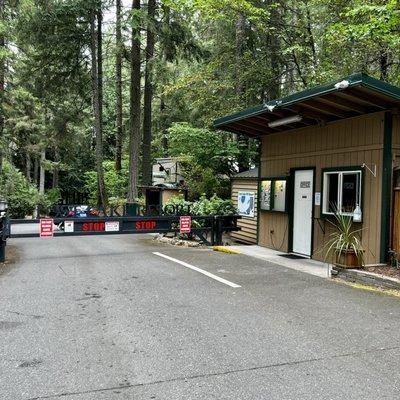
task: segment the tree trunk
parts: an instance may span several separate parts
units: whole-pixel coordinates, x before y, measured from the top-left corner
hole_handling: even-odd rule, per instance
[[[272,77],[271,82],[268,89],[268,100],[278,99],[280,95],[281,72],[281,68],[280,57],[281,53],[280,48],[280,42],[279,35],[276,34],[276,31],[274,31],[268,35],[268,45],[270,49],[270,68]],[[281,15],[277,7],[273,7],[271,3],[271,20],[275,22],[278,27],[281,19]]]
[[[44,195],[45,189],[45,158],[46,156],[45,149],[42,149],[40,155],[40,167],[39,186],[39,193],[40,195]]]
[[[245,18],[243,14],[239,13],[236,23],[235,41],[236,49],[235,56],[236,60],[235,71],[236,87],[235,87],[238,104],[242,105],[243,99],[243,95],[245,90],[244,83],[242,79],[243,65],[243,57],[245,49],[245,43],[246,39],[245,34]],[[238,169],[240,173],[248,169],[249,165],[249,161],[247,156],[248,152],[249,143],[248,138],[244,135],[238,134],[236,137],[240,151],[238,158]]]
[[[380,58],[379,56],[380,66],[380,80],[385,81],[389,80],[388,79],[388,54],[386,50],[382,49],[380,52]]]
[[[2,29],[0,29],[0,144],[3,140],[4,126],[3,102],[4,100],[5,78],[5,37]],[[5,0],[0,0],[0,21],[4,21],[5,13]],[[0,147],[0,172],[2,171],[3,157],[3,149],[4,148]]]
[[[236,23],[235,41],[236,47],[236,63],[235,67],[236,89],[236,94],[240,103],[244,92],[243,80],[242,82],[243,61],[243,57],[245,48],[245,18],[243,14],[239,13]]]
[[[26,151],[26,157],[25,162],[26,168],[26,172],[25,174],[28,181],[31,182],[31,169],[32,167],[31,156],[28,149]]]
[[[57,187],[58,187],[59,181],[59,169],[58,165],[55,165],[53,169],[53,174],[52,187],[53,189]],[[54,161],[57,163],[61,162],[60,161],[60,157],[58,148],[55,148],[54,151],[55,155],[54,156]]]
[[[116,65],[115,63],[116,71],[116,139],[115,169],[119,173],[122,167],[122,153],[123,131],[123,122],[122,99],[122,64],[123,46],[122,35],[121,12],[122,5],[120,0],[116,0]]]
[[[94,125],[96,149],[96,161],[97,181],[99,205],[105,208],[107,203],[105,187],[104,181],[103,160],[102,124],[102,117],[101,112],[102,108],[100,104],[101,89],[99,89],[99,79],[98,68],[99,64],[97,59],[101,57],[101,53],[97,53],[98,40],[98,36],[96,32],[96,15],[95,11],[92,11],[90,21],[91,43],[91,69],[92,91],[92,98],[94,118]]]
[[[144,103],[143,126],[142,160],[142,185],[152,185],[152,161],[151,152],[152,130],[152,109],[153,91],[154,91],[152,79],[153,79],[153,71],[154,41],[154,29],[153,25],[156,8],[156,0],[148,0],[148,20],[147,33],[146,56],[145,81],[144,92]]]
[[[167,131],[167,127],[165,122],[166,110],[165,98],[164,94],[161,94],[160,103],[161,130],[162,132],[162,143],[163,155],[164,157],[168,157],[168,144]]]
[[[168,157],[168,140],[167,131],[168,127],[167,120],[167,114],[165,94],[161,90],[160,99],[160,109],[159,107],[160,114],[158,130],[162,133],[162,148],[164,157]],[[173,59],[171,52],[172,46],[169,34],[167,36],[162,43],[162,62],[165,69],[166,69],[167,63]],[[170,25],[170,8],[161,1],[160,6],[162,10],[163,18],[163,24],[168,28]],[[163,87],[167,84],[167,73],[162,73],[160,77],[160,86]]]
[[[138,193],[137,184],[138,186],[138,167],[140,136],[140,117],[141,95],[140,82],[141,84],[140,65],[140,24],[135,13],[140,10],[140,0],[132,0],[132,8],[134,19],[132,26],[131,49],[131,71],[130,94],[130,121],[129,144],[129,182],[127,198],[128,203],[133,203],[137,197]]]
[[[39,163],[37,157],[35,157],[34,160],[34,170],[33,181],[36,187],[38,185],[39,173]]]
[[[306,10],[307,24],[307,28],[308,40],[312,55],[313,67],[313,72],[315,73],[317,69],[317,55],[314,37],[312,29],[312,19],[311,17],[309,5],[307,1],[305,3]]]
[[[102,22],[103,18],[100,4],[96,14],[97,24],[97,64],[98,84],[99,100],[100,118],[100,122],[101,130],[103,130],[103,54],[102,47],[103,49],[102,38]]]

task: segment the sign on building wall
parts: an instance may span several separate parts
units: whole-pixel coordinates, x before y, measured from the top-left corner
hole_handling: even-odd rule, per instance
[[[242,216],[249,217],[254,217],[255,201],[255,193],[253,192],[238,192],[238,214]]]

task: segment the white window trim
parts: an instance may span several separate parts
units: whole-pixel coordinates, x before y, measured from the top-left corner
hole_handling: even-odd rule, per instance
[[[334,215],[334,212],[327,211],[328,207],[327,203],[329,198],[327,195],[327,176],[333,174],[338,174],[338,201],[337,204],[340,211],[342,208],[342,194],[343,184],[342,186],[343,179],[343,175],[350,174],[359,174],[359,188],[358,197],[359,203],[357,203],[360,208],[362,208],[362,174],[362,170],[330,170],[328,171],[323,171],[323,190],[322,197],[323,195],[322,210],[322,214],[327,215]],[[353,213],[340,212],[341,215],[348,216],[353,216]]]

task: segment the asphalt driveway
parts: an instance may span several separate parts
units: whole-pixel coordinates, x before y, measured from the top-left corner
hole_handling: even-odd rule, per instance
[[[400,298],[358,290],[246,256],[225,254],[202,249],[186,249],[157,244],[147,236],[122,235],[41,239],[13,239],[8,242],[16,252],[16,261],[0,277],[0,399],[55,399],[78,400],[133,399],[255,399],[398,399],[400,395]]]

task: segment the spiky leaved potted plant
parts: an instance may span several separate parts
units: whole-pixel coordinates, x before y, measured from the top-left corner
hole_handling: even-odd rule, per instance
[[[364,249],[363,249],[360,237],[360,233],[362,229],[353,229],[353,222],[351,216],[340,214],[337,209],[334,214],[335,217],[335,221],[328,221],[334,226],[335,230],[330,236],[328,241],[323,248],[325,253],[325,261],[329,258],[333,259],[336,266],[343,268],[353,268],[362,267],[364,264]]]

